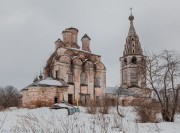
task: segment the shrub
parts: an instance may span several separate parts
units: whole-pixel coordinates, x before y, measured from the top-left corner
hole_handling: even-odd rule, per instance
[[[111,105],[111,101],[107,99],[103,98],[104,99],[100,100],[99,107],[99,112],[103,114],[107,114],[110,112],[108,112]]]
[[[90,100],[88,103],[87,110],[88,113],[92,114],[96,114],[97,110],[97,105],[95,101],[94,100]]]
[[[138,114],[139,118],[139,121],[144,123],[149,122],[155,123],[158,122],[157,119],[157,113],[158,113],[160,112],[158,107],[154,106],[152,102],[145,102],[139,101],[140,104],[137,106],[136,110]]]

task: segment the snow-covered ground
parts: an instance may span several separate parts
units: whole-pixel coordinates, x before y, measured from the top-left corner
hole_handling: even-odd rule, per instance
[[[67,110],[65,109],[54,110],[46,107],[34,109],[28,109],[24,108],[20,109],[15,108],[11,108],[8,110],[0,112],[0,132],[7,133],[26,133],[30,132],[39,133],[51,133],[49,132],[56,133],[124,133],[139,133],[180,133],[180,115],[177,115],[174,123],[166,122],[161,122],[156,124],[154,123],[139,123],[135,122],[137,118],[137,115],[133,107],[121,107],[120,110],[126,116],[123,118],[119,117],[116,112],[116,109],[112,107],[109,114],[105,115],[100,114],[92,115],[87,113],[85,107],[80,107],[80,113],[76,113],[68,116]]]

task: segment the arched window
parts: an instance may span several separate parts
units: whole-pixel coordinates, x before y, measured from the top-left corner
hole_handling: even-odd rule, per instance
[[[134,38],[132,36],[131,40],[134,41]]]
[[[81,85],[87,85],[87,74],[84,72],[82,72],[81,75]]]
[[[135,50],[133,50],[132,52],[134,55],[135,51]]]
[[[134,64],[138,63],[137,62],[137,61],[136,57],[132,57],[131,63],[132,62]]]

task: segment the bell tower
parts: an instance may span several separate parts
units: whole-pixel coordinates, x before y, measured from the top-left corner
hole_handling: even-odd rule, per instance
[[[121,87],[128,88],[133,87],[137,87],[141,88],[145,87],[146,83],[146,69],[145,71],[146,60],[141,47],[141,42],[140,44],[139,38],[135,30],[133,22],[134,18],[131,11],[130,17],[129,15],[130,26],[127,38],[126,37],[126,42],[124,46],[123,56],[121,57],[120,58],[120,65],[121,79],[120,84],[121,82]],[[143,71],[143,75],[142,73]]]

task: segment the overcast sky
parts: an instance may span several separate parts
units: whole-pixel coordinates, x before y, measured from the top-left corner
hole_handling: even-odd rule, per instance
[[[129,22],[128,17],[130,13],[129,8],[133,6],[133,14],[135,18],[134,23],[135,28],[143,48],[149,51],[160,51],[164,49],[180,51],[180,0],[0,0],[0,86],[13,85],[19,89],[21,89],[33,82],[34,76],[38,75],[40,70],[42,70],[49,56],[55,49],[54,43],[58,38],[62,38],[61,34],[64,29],[70,27],[76,27],[79,31],[78,43],[81,47],[81,37],[86,33],[91,37],[91,51],[102,56],[102,61],[105,65],[107,69],[107,86],[114,86],[120,84],[120,68],[119,57],[121,57],[124,49],[125,40],[127,36],[129,28]]]

